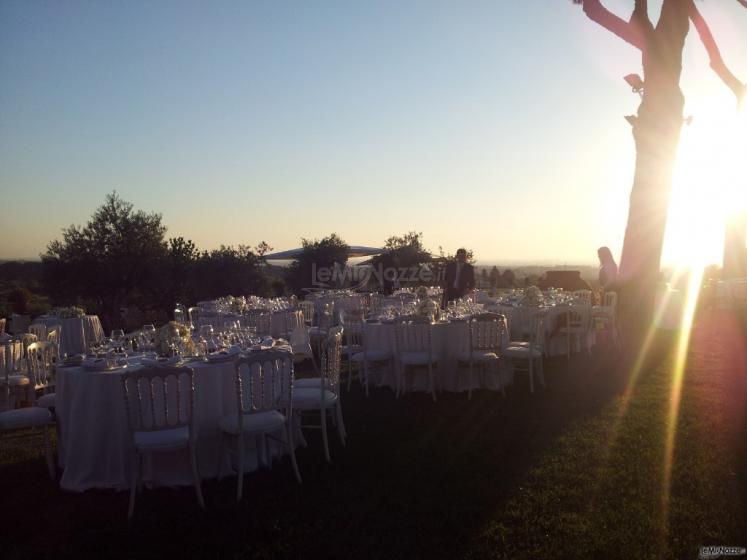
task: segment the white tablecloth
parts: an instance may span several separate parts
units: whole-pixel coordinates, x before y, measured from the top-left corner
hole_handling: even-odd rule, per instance
[[[438,357],[438,365],[436,371],[436,381],[441,390],[454,392],[467,391],[471,385],[473,389],[482,388],[498,390],[502,387],[498,375],[485,375],[485,387],[480,386],[480,377],[477,373],[470,379],[469,368],[464,365],[458,368],[457,359],[459,353],[468,351],[469,341],[468,322],[435,323],[432,327],[432,344],[433,354]],[[396,355],[395,324],[363,323],[365,343],[369,350],[382,350]],[[427,390],[428,386],[427,371],[423,367],[418,370],[410,368],[415,372],[407,377],[412,380],[414,390]],[[393,372],[383,371],[379,383],[395,387]],[[512,371],[504,365],[500,376],[505,384],[510,384],[513,378]]]
[[[129,459],[130,439],[121,383],[125,370],[109,372],[95,372],[76,367],[57,369],[56,409],[62,440],[59,461],[64,470],[60,483],[63,489],[81,491],[93,488],[125,489],[129,487],[130,475]],[[195,372],[194,422],[197,436],[197,462],[201,478],[217,477],[219,464],[219,421],[222,416],[236,413],[235,372],[233,362],[218,363],[196,363],[191,365]],[[188,452],[157,454],[150,464],[144,463],[144,481],[155,486],[192,485]],[[257,470],[257,454],[250,452],[245,455],[246,472]],[[227,474],[231,472],[226,464],[223,473]],[[280,454],[276,446],[272,453]],[[297,436],[296,442],[303,441]]]
[[[90,348],[93,343],[101,341],[105,336],[98,316],[94,315],[87,315],[81,318],[65,318],[61,319],[57,317],[39,317],[33,322],[45,324],[48,328],[54,325],[61,325],[60,355],[69,354],[79,354],[84,353]]]

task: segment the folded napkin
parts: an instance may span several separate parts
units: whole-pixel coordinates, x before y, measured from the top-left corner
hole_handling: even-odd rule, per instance
[[[229,359],[238,356],[241,352],[241,347],[234,345],[227,349],[222,350],[210,353],[206,358],[210,361],[221,361]]]
[[[79,366],[83,363],[85,356],[83,355],[73,355],[61,360],[60,365],[63,367],[68,367]]]
[[[141,363],[142,365],[147,367],[162,366],[169,366],[177,364],[181,362],[181,356],[173,356],[171,357],[164,357],[154,358],[148,357],[142,358]]]
[[[103,370],[109,368],[108,363],[106,358],[88,357],[81,362],[81,366],[85,369],[94,370]]]

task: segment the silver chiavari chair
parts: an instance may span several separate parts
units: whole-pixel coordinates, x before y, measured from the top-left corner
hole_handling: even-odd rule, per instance
[[[187,449],[189,453],[195,490],[199,505],[204,509],[204,503],[196,460],[196,434],[194,428],[194,371],[187,367],[150,367],[126,373],[122,378],[122,387],[131,441],[130,461],[131,473],[131,483],[128,514],[128,519],[132,517],[134,510],[136,495],[142,479],[142,458],[152,454],[175,452]]]

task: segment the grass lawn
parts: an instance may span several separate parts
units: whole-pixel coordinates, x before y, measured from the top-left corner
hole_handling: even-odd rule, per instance
[[[48,479],[42,458],[34,455],[0,455],[0,520],[3,558],[78,556],[116,558],[154,557],[261,558],[697,558],[700,545],[747,545],[747,356],[743,332],[727,317],[711,313],[701,319],[693,335],[676,422],[671,421],[674,351],[673,340],[659,340],[633,384],[630,380],[631,358],[617,355],[608,348],[599,348],[592,357],[556,358],[546,363],[547,388],[530,397],[525,376],[520,377],[505,399],[498,393],[444,394],[435,405],[426,394],[411,394],[396,400],[389,389],[377,389],[367,399],[357,386],[343,398],[348,439],[346,448],[332,438],[332,464],[325,464],[318,434],[307,435],[309,446],[296,453],[305,483],[296,485],[287,459],[246,477],[243,503],[234,505],[235,478],[203,483],[207,512],[198,509],[192,488],[147,490],[139,496],[133,521],[126,522],[127,493],[92,491],[81,494],[66,493]]]

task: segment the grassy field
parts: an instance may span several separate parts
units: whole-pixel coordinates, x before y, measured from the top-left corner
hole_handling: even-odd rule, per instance
[[[700,545],[747,545],[747,442],[745,424],[747,401],[747,362],[743,333],[726,317],[711,315],[702,319],[693,335],[676,422],[672,422],[673,340],[660,340],[632,384],[631,357],[620,356],[603,347],[592,358],[554,359],[547,363],[547,389],[530,397],[525,377],[520,377],[506,398],[491,392],[477,392],[470,402],[461,394],[444,394],[435,406],[427,395],[415,394],[396,400],[388,389],[378,389],[367,399],[357,387],[343,400],[349,439],[344,448],[333,438],[332,464],[325,464],[317,435],[308,436],[310,445],[297,453],[305,484],[296,485],[287,459],[245,478],[245,500],[237,507],[233,501],[235,479],[204,482],[207,511],[198,509],[191,489],[146,491],[139,497],[134,521],[126,522],[126,494],[107,491],[67,494],[47,478],[43,461],[37,456],[0,456],[2,551],[3,558],[58,557],[62,553],[84,557],[327,558],[697,558]]]

